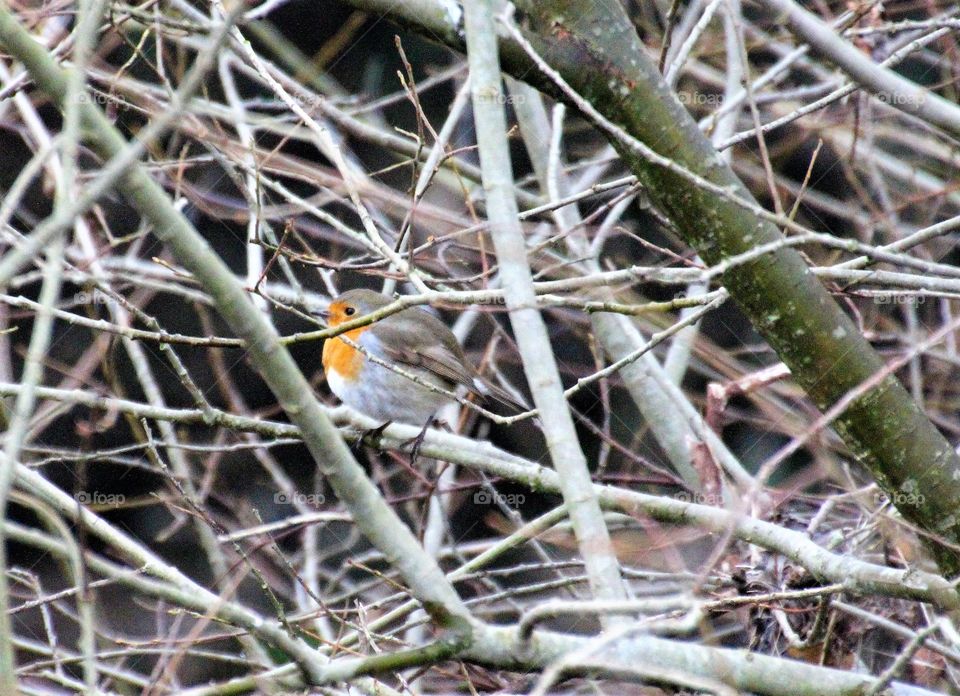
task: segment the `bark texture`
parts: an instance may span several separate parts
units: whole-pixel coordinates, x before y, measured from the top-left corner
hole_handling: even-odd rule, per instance
[[[732,170],[722,160],[686,110],[669,89],[645,51],[620,3],[596,3],[591,0],[543,0],[519,3],[525,37],[553,69],[600,113],[657,153],[746,200],[755,200]],[[769,342],[819,408],[825,410],[884,368],[880,357],[811,272],[796,249],[784,248],[726,272],[723,283],[763,337]],[[932,546],[943,571],[948,574],[960,572],[960,557],[953,546],[960,544],[960,459],[894,375],[888,377],[854,401],[834,423],[839,433],[907,519],[939,539]],[[688,242],[710,264],[781,238],[779,228],[742,206],[698,186],[677,173],[643,159],[635,149],[612,137],[613,145]],[[392,19],[430,39],[461,50],[465,49],[457,14],[439,12],[438,5],[424,0],[396,5],[380,1],[349,0],[355,7],[387,13]],[[514,40],[500,37],[501,64],[504,71],[562,100],[562,93]]]

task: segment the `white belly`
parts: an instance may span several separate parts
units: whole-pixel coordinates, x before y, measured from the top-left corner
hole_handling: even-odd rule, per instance
[[[348,381],[332,370],[327,373],[328,384],[332,392],[345,404],[370,417],[383,422],[390,421],[422,426],[443,406],[451,401],[447,396],[429,390],[380,365],[367,361],[363,368],[359,379]],[[357,386],[360,381],[365,385],[362,389]],[[423,376],[417,372],[418,377]]]

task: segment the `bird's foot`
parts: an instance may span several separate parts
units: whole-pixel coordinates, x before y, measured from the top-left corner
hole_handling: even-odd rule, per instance
[[[362,431],[358,442],[367,444],[373,447],[377,447],[385,429],[390,426],[394,421],[389,420],[376,427]]]
[[[419,456],[421,448],[425,439],[428,429],[435,424],[438,427],[445,427],[449,428],[445,422],[432,416],[430,416],[417,436],[404,442],[404,446],[412,444],[410,455],[410,463],[413,467]]]

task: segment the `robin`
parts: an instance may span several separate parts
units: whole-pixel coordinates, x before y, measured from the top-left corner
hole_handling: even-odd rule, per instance
[[[424,309],[413,307],[388,316],[372,323],[346,332],[341,335],[385,363],[443,390],[446,394],[433,391],[391,368],[373,361],[367,355],[339,337],[327,339],[323,347],[322,362],[329,388],[342,402],[375,419],[427,426],[440,408],[453,400],[449,395],[460,386],[481,399],[498,403],[516,413],[528,409],[503,390],[481,377],[469,362],[452,331],[439,319]],[[392,303],[389,297],[368,289],[356,289],[341,294],[321,313],[332,327],[368,314]]]

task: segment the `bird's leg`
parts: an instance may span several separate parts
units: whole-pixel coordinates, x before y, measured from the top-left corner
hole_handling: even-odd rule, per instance
[[[376,448],[382,435],[386,428],[390,426],[394,421],[389,420],[378,426],[361,432],[359,442],[368,444]]]
[[[428,430],[433,425],[442,426],[446,425],[445,422],[436,418],[436,412],[430,416],[417,436],[403,444],[412,443],[410,458],[411,467],[414,466]]]

